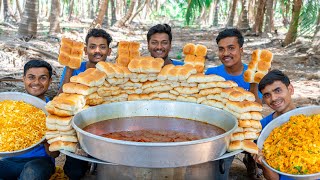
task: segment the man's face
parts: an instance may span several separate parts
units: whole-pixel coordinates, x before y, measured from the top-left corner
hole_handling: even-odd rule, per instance
[[[97,63],[101,61],[106,61],[107,56],[109,56],[111,52],[111,50],[108,46],[107,40],[102,37],[91,37],[88,39],[88,43],[87,45],[84,49],[85,52],[88,57],[89,61],[96,64]]]
[[[35,68],[32,68],[28,69],[25,76],[23,76],[23,78],[25,89],[26,90],[28,94],[41,98],[47,91],[52,80],[52,78],[50,78],[48,69],[44,67]]]
[[[157,58],[163,58],[163,59],[167,58],[169,53],[171,49],[171,43],[169,39],[169,35],[165,33],[156,33],[152,35],[148,43],[148,49],[152,57]]]
[[[290,83],[288,87],[280,81],[275,81],[275,82],[269,85],[268,85],[263,89],[261,91],[263,95],[263,99],[268,106],[277,112],[282,114],[290,110],[290,105],[292,104],[291,95],[293,95],[294,91],[293,87]]]
[[[243,52],[243,48],[239,46],[238,39],[237,37],[227,37],[225,38],[220,40],[218,44],[218,49],[219,47],[218,54],[219,58],[223,64],[227,67],[231,67],[239,63],[241,63],[241,53]]]

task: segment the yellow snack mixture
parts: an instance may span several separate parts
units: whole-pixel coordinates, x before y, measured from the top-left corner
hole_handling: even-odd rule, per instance
[[[320,172],[320,140],[319,136],[320,126],[320,114],[316,114],[309,116],[301,115],[291,116],[289,121],[274,129],[264,143],[263,149],[263,153],[268,164],[275,169],[279,170],[279,171],[291,174],[311,174]]]
[[[26,148],[38,142],[44,137],[46,129],[45,121],[46,119],[46,114],[40,109],[30,104],[21,101],[5,100],[0,102],[0,152],[7,152],[25,149]]]

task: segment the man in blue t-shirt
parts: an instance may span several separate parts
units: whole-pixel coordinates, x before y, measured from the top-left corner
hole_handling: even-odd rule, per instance
[[[174,60],[169,59],[168,55],[171,49],[172,36],[171,27],[167,24],[158,24],[150,28],[147,34],[148,49],[150,53],[151,56],[155,58],[162,58],[164,61],[164,66],[168,64],[181,65],[185,64],[182,61]]]
[[[86,47],[85,45],[84,52],[88,57],[88,61],[82,62],[80,68],[75,70],[68,67],[65,67],[61,76],[59,93],[61,93],[63,84],[70,82],[70,77],[77,75],[82,72],[89,68],[94,68],[97,63],[101,61],[106,61],[107,57],[111,54],[111,49],[109,46],[112,40],[112,37],[106,31],[102,29],[98,29],[94,28],[89,31],[85,39]],[[85,174],[88,169],[88,162],[73,158],[69,156],[66,156],[65,164],[63,169],[66,175],[72,180],[76,180],[82,178]]]
[[[205,74],[214,74],[219,75],[223,77],[227,80],[231,80],[237,83],[239,87],[241,87],[251,92],[255,95],[256,101],[261,104],[262,103],[261,99],[262,95],[258,93],[258,88],[256,83],[251,84],[244,81],[243,75],[245,70],[247,70],[248,66],[242,62],[241,57],[243,50],[244,38],[239,30],[234,28],[230,29],[226,29],[220,32],[217,37],[216,42],[218,46],[218,54],[219,58],[222,63],[222,65],[215,67],[208,68]],[[249,153],[245,153],[245,156],[243,160],[246,166],[248,175],[251,179],[261,179],[261,176],[259,175],[257,166],[251,155]],[[229,169],[235,156],[233,156],[225,159],[225,163],[226,169]]]
[[[294,93],[294,89],[288,77],[280,71],[275,69],[271,71],[264,76],[260,82],[258,87],[259,91],[263,94],[263,100],[270,108],[275,111],[261,120],[262,128],[263,128],[275,118],[283,114],[296,108],[291,97]],[[288,178],[280,175],[267,168],[261,161],[262,159],[262,155],[260,152],[258,155],[254,155],[254,160],[261,165],[265,179],[281,179],[283,180],[291,178]]]
[[[0,179],[19,179],[23,180],[36,179],[49,179],[55,170],[54,158],[58,156],[60,152],[50,152],[48,149],[49,146],[47,142],[42,143],[42,144],[23,154],[12,157],[4,158],[0,160]],[[52,68],[50,64],[45,61],[36,59],[32,59],[27,62],[24,67],[23,81],[26,92],[31,95],[35,96],[47,102],[48,98],[44,95],[47,91],[52,80]]]

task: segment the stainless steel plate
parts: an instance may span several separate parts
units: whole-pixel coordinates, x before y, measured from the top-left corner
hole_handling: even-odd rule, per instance
[[[36,107],[41,109],[47,114],[45,107],[46,103],[42,100],[36,97],[25,93],[15,92],[1,92],[0,95],[0,101],[7,100],[23,101],[30,104],[34,105]],[[40,143],[44,141],[45,139],[45,135],[42,139],[35,144],[27,148],[21,150],[9,152],[0,152],[0,157],[5,157],[16,156],[27,152],[40,145]],[[32,133],[31,131],[30,133]]]
[[[264,142],[274,128],[281,126],[281,125],[289,120],[291,116],[302,114],[309,115],[316,114],[320,114],[320,106],[310,106],[306,107],[303,107],[295,109],[284,114],[276,118],[269,123],[262,131],[258,139],[257,144],[260,150],[261,148],[262,150]],[[304,175],[295,175],[282,172],[279,171],[275,169],[268,165],[266,161],[263,159],[262,161],[268,168],[277,173],[283,175],[281,176],[286,176],[290,178],[297,179],[305,180],[306,179],[316,179],[320,178],[320,173]]]

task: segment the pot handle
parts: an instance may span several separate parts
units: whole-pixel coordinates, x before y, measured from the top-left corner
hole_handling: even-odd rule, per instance
[[[227,158],[233,156],[242,152],[244,151],[242,150],[237,150],[235,151],[226,153],[219,157],[211,161],[215,161]]]
[[[76,154],[65,150],[60,150],[60,152],[68,156],[70,156],[77,159],[90,162],[93,163],[101,164],[114,165],[119,165],[117,164],[108,162],[97,159],[93,157],[87,157],[79,155]]]

